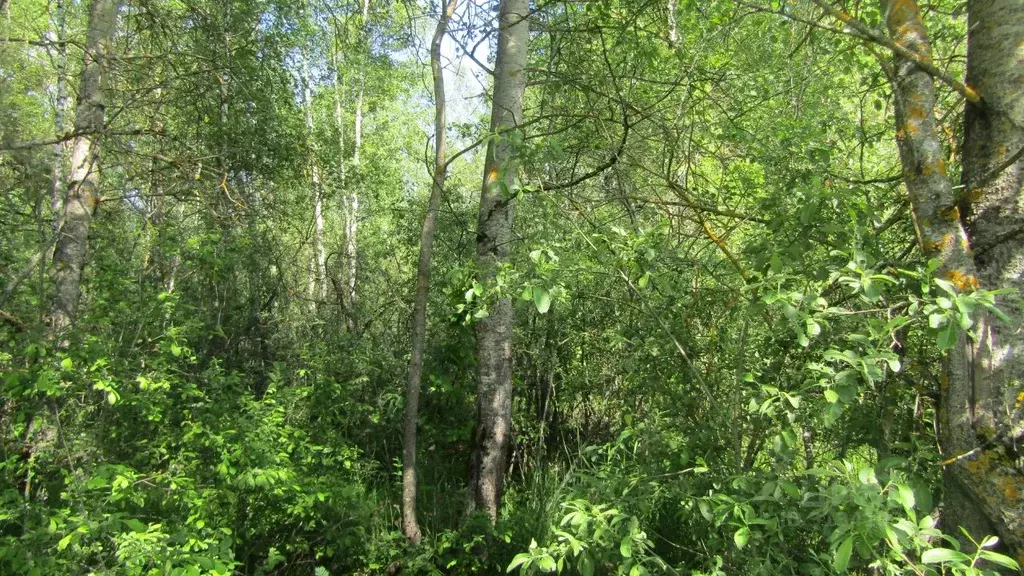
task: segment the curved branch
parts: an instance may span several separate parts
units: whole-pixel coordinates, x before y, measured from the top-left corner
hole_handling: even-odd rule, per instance
[[[627,144],[629,131],[632,125],[624,114],[623,119],[623,130],[617,150],[611,154],[607,160],[592,170],[578,177],[566,182],[557,183],[543,182],[541,184],[542,189],[546,191],[554,191],[573,187],[602,173],[617,164]]]

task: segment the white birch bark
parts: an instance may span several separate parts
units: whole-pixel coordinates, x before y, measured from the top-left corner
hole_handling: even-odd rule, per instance
[[[118,10],[118,0],[93,0],[90,10],[89,23],[74,126],[77,135],[72,142],[72,160],[67,192],[53,260],[55,292],[51,313],[51,333],[57,336],[75,321],[80,297],[82,273],[86,262],[90,225],[100,198],[100,144],[105,119],[102,83],[108,51],[116,25]]]
[[[321,299],[325,296],[326,262],[324,243],[324,229],[323,192],[320,177],[318,160],[314,143],[315,136],[313,114],[312,89],[309,74],[308,55],[304,55],[302,65],[302,78],[304,101],[304,111],[309,147],[309,166],[313,192],[314,222],[313,251],[309,292],[311,300]]]

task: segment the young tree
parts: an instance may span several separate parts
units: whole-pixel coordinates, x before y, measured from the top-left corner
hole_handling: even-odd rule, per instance
[[[309,164],[313,192],[314,220],[313,243],[313,256],[311,261],[308,293],[315,306],[315,302],[325,296],[326,262],[324,243],[324,229],[325,225],[323,195],[318,162],[315,147],[311,146]],[[304,118],[308,137],[310,142],[315,142],[315,135],[313,115],[312,87],[309,72],[309,54],[304,51],[301,72],[301,81],[303,89],[303,98]]]
[[[494,522],[497,518],[503,489],[503,480],[511,434],[512,381],[512,356],[511,343],[513,324],[511,300],[496,284],[502,267],[508,262],[512,237],[516,172],[514,142],[517,128],[521,121],[526,78],[529,2],[525,0],[502,0],[499,9],[499,36],[495,63],[490,138],[486,155],[477,229],[477,261],[479,282],[488,290],[499,290],[488,308],[489,315],[477,324],[477,382],[476,419],[469,471],[470,507],[484,511]]]
[[[435,154],[432,185],[428,205],[421,232],[413,315],[411,355],[405,394],[406,398],[403,443],[403,490],[402,501],[403,533],[410,542],[417,544],[421,541],[421,532],[417,521],[416,508],[417,486],[416,459],[417,427],[426,327],[426,316],[429,292],[430,270],[437,215],[444,189],[447,163],[445,107],[445,91],[441,59],[441,46],[449,22],[458,0],[447,0],[441,12],[431,45],[431,70],[433,79],[435,107],[434,129],[435,135]]]
[[[68,86],[67,37],[67,25],[66,8],[64,0],[58,0],[54,5],[54,32],[52,36],[56,44],[56,53],[54,58],[56,66],[54,121],[57,137],[63,136],[66,130],[66,117],[69,106]],[[50,206],[54,217],[59,212],[65,185],[66,171],[66,142],[59,142],[54,144]],[[54,223],[54,229],[59,225],[59,220],[55,218]]]

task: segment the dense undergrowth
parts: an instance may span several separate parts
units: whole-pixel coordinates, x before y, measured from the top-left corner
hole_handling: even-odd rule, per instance
[[[936,530],[938,455],[927,424],[929,407],[922,391],[903,386],[888,393],[917,396],[911,412],[892,420],[891,451],[883,457],[874,445],[877,404],[864,401],[904,374],[927,373],[943,343],[945,324],[968,324],[961,312],[991,303],[983,292],[964,296],[921,280],[928,271],[861,269],[856,259],[821,285],[844,284],[843,297],[898,312],[884,322],[872,313],[853,314],[811,296],[789,292],[790,277],[770,274],[761,285],[765,313],[786,317],[793,327],[794,357],[775,386],[756,383],[772,365],[752,362],[747,372],[707,374],[704,386],[718,388],[712,377],[740,379],[731,408],[702,422],[670,407],[623,406],[617,417],[587,429],[579,414],[564,414],[556,431],[523,415],[501,521],[492,528],[484,517],[464,516],[463,474],[466,431],[455,426],[469,402],[443,376],[432,379],[424,444],[427,484],[420,501],[429,535],[422,547],[408,547],[397,528],[398,425],[402,402],[388,389],[401,373],[401,363],[365,364],[362,371],[329,362],[324,351],[298,347],[269,366],[229,366],[222,358],[223,337],[192,321],[176,295],[159,294],[148,308],[160,333],[134,335],[131,349],[121,339],[83,332],[77,346],[56,353],[24,333],[7,332],[4,371],[6,435],[0,561],[13,574],[376,574],[472,574],[561,572],[583,574],[830,574],[849,570],[891,574],[929,574],[944,561],[955,573],[970,573],[976,550],[952,551],[955,541]],[[762,439],[744,440],[729,422],[756,422]],[[917,353],[892,351],[896,331],[902,342],[925,341]],[[362,341],[331,342],[359,360]],[[453,374],[471,369],[452,357],[438,372]],[[1009,567],[1013,562],[984,548],[980,557]],[[525,389],[517,400],[520,414],[528,413],[531,400]],[[689,402],[706,405],[712,399],[696,395]],[[812,421],[819,438],[806,434]]]

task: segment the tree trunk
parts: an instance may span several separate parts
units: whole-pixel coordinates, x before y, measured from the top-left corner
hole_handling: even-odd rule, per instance
[[[1019,297],[1024,293],[1024,208],[1021,204],[1021,189],[1024,164],[1024,59],[1020,49],[1024,41],[1024,5],[1018,0],[974,0],[968,3],[967,84],[982,94],[983,106],[968,105],[965,114],[963,157],[963,183],[968,195],[963,205],[980,282],[986,289],[1012,289],[1015,294],[997,297],[997,305],[1011,320],[1005,323],[990,316],[980,317],[976,326],[979,338],[974,350],[973,381],[963,382],[960,396],[969,399],[954,449],[959,455],[979,447],[977,454],[954,465],[951,480],[971,498],[967,505],[946,511],[951,524],[967,524],[970,516],[982,515],[1018,560],[1024,560],[1024,499],[1017,494],[1024,481],[1017,446],[1024,435],[1021,395],[1024,390],[1024,308]]]
[[[362,138],[363,110],[363,98],[364,92],[363,79],[360,74],[354,114],[354,135],[352,169],[355,176],[353,186],[347,197],[345,213],[345,284],[347,307],[346,326],[350,332],[355,332],[357,328],[356,312],[357,298],[357,281],[358,261],[357,238],[359,200],[357,188],[360,183],[359,173]]]
[[[525,0],[501,0],[499,14],[499,36],[496,57],[491,129],[497,136],[489,141],[485,163],[477,231],[477,261],[479,281],[488,292],[498,290],[496,279],[502,266],[507,263],[510,249],[514,202],[513,192],[517,168],[514,159],[513,139],[514,131],[521,121],[526,78],[529,2]],[[513,325],[512,306],[508,295],[499,293],[496,298],[489,298],[489,315],[476,325],[477,347],[477,378],[476,421],[469,469],[470,508],[483,510],[493,522],[497,520],[503,489],[503,479],[511,433],[512,384],[511,375],[511,341]]]
[[[64,0],[56,0],[54,9],[56,52],[55,112],[54,116],[55,124],[55,132],[58,138],[64,135],[66,131],[66,117],[70,102],[68,94],[66,28],[66,9]],[[59,142],[54,144],[50,206],[54,218],[53,223],[54,232],[59,228],[60,220],[57,216],[61,207],[66,176],[66,142]]]
[[[102,91],[102,78],[107,54],[115,28],[119,3],[115,0],[93,0],[90,11],[88,30],[74,127],[77,135],[72,142],[72,162],[67,194],[54,255],[54,272],[55,294],[51,312],[51,333],[57,336],[75,321],[80,296],[82,272],[85,266],[91,220],[99,200],[100,164],[100,142],[104,124],[104,101]]]
[[[416,461],[417,427],[426,325],[432,247],[436,228],[436,217],[442,197],[446,174],[446,144],[445,91],[441,60],[441,44],[447,29],[447,24],[457,4],[457,0],[447,0],[439,19],[431,45],[431,65],[434,87],[435,113],[435,160],[431,192],[421,234],[413,317],[411,354],[407,384],[403,444],[403,490],[402,503],[403,533],[410,542],[419,545],[421,534],[416,513],[417,484]]]
[[[941,262],[936,274],[955,283],[962,290],[972,290],[978,286],[973,259],[944,163],[944,155],[934,114],[935,94],[933,78],[910,59],[897,56],[894,60],[893,83],[896,117],[896,137],[903,168],[903,174],[918,240],[924,254]],[[944,458],[952,458],[971,450],[964,445],[972,445],[969,418],[969,393],[964,389],[970,378],[966,335],[961,334],[944,360],[939,410],[940,442]],[[931,49],[916,3],[912,0],[881,1],[888,31],[895,42],[930,61]],[[947,469],[944,507],[947,520],[966,505],[965,497],[950,480],[951,472]],[[990,530],[979,518],[966,518],[968,511],[955,520],[973,532]],[[947,531],[957,535],[959,530],[947,526]]]
[[[343,228],[346,236],[345,259],[343,263],[342,286],[334,284],[338,299],[342,307],[342,312],[347,328],[349,324],[348,297],[348,248],[347,244],[348,228],[348,197],[345,193],[346,181],[346,171],[345,148],[342,96],[344,89],[339,61],[340,41],[335,37],[332,47],[332,56],[334,99],[334,117],[338,141],[338,148],[337,185],[338,195],[342,200],[342,206]]]
[[[324,245],[324,229],[323,198],[318,161],[316,153],[313,114],[312,89],[309,74],[309,54],[303,54],[302,70],[301,68],[304,103],[304,113],[309,145],[309,164],[313,194],[314,220],[313,253],[311,261],[311,273],[309,281],[309,295],[315,310],[317,299],[321,299],[325,296],[326,260]]]
[[[675,47],[678,42],[678,34],[677,15],[676,13],[678,8],[677,4],[677,0],[668,0],[667,7],[667,16],[669,32],[668,34],[669,44],[670,47]]]
[[[970,199],[979,200],[969,243],[958,204],[947,176],[934,113],[935,94],[933,78],[911,59],[896,56],[894,86],[897,120],[897,138],[913,217],[922,251],[942,263],[936,274],[952,283],[961,291],[1019,285],[1021,247],[1012,243],[993,251],[1010,226],[1021,223],[1019,208],[1015,204],[1020,183],[1019,163],[985,185],[992,168],[1000,166],[1020,148],[1021,137],[989,114],[1008,108],[1006,100],[1020,92],[1020,66],[1014,61],[1014,49],[1020,38],[1019,30],[1011,46],[1005,44],[1023,10],[1012,2],[990,2],[983,8],[971,4],[968,77],[971,88],[980,88],[988,106],[985,112],[968,107],[964,162],[964,176]],[[1020,328],[1021,311],[1007,310],[1015,320],[1013,328],[991,324],[983,313],[975,322],[981,341],[972,364],[972,345],[963,333],[945,359],[940,392],[939,439],[946,465],[944,476],[944,530],[957,536],[961,525],[977,539],[996,532],[1015,555],[1020,555],[1024,528],[1024,510],[1016,489],[1021,477],[1001,448],[990,442],[998,436],[1012,444],[1012,427],[998,433],[995,422],[1020,421],[1012,416],[1014,397],[1005,404],[1001,396],[1010,386],[997,380],[1020,373],[1020,366],[1005,360],[1015,356],[1008,347],[996,348],[1001,334],[1008,335]],[[931,62],[931,51],[916,3],[911,0],[892,1],[886,12],[886,24],[893,41],[916,54],[924,62]],[[1017,147],[1007,152],[997,145]],[[1009,368],[1001,376],[999,367]],[[1015,23],[1000,27],[1001,22]]]

